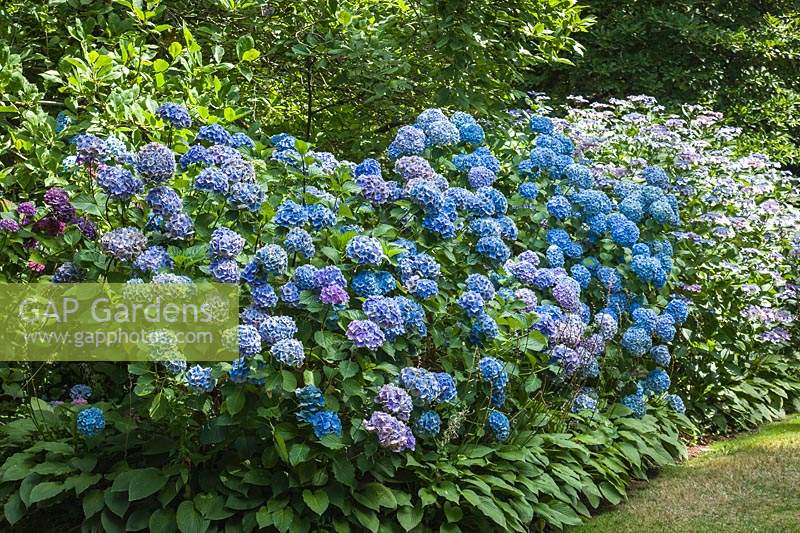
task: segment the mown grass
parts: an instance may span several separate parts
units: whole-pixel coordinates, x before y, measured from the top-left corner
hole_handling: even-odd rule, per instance
[[[601,514],[576,531],[583,532],[748,532],[800,532],[800,416],[794,416],[777,423],[767,425],[757,432],[712,444],[709,450],[683,464],[666,468],[654,479],[631,491],[628,501],[615,509]]]

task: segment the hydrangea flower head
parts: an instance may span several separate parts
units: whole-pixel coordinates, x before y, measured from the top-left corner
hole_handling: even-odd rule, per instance
[[[96,407],[90,407],[80,411],[77,416],[77,429],[79,433],[85,437],[92,437],[97,435],[105,429],[106,423],[103,411]]]

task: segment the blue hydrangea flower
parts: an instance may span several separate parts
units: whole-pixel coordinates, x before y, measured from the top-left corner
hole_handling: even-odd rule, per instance
[[[578,188],[587,189],[592,187],[594,181],[591,170],[584,165],[572,163],[567,166],[564,170],[564,174],[571,186]]]
[[[670,301],[664,309],[664,313],[672,316],[676,324],[682,324],[687,319],[689,310],[688,307],[688,301],[680,298],[675,298]]]
[[[265,197],[265,193],[259,185],[254,183],[239,182],[232,185],[228,194],[228,199],[229,203],[238,208],[244,208],[250,211],[255,212],[259,211],[263,202]]]
[[[164,247],[160,246],[151,246],[139,255],[134,262],[133,267],[142,272],[157,272],[162,269],[172,269],[174,264],[173,260],[169,255]]]
[[[280,287],[280,293],[281,300],[291,306],[295,306],[299,304],[300,298],[300,291],[295,283],[289,282]]]
[[[175,154],[167,147],[159,143],[149,143],[142,147],[137,154],[135,167],[137,172],[147,181],[153,183],[161,183],[171,179],[175,172],[176,167]]]
[[[210,125],[202,126],[197,133],[197,140],[211,142],[209,143],[220,145],[231,145],[232,139],[231,134],[223,127],[219,124],[215,123]]]
[[[185,169],[192,165],[197,164],[203,166],[207,166],[212,164],[211,156],[209,155],[207,149],[203,146],[198,144],[190,147],[185,154],[179,157],[179,162],[182,168]]]
[[[321,229],[334,226],[336,222],[336,215],[328,208],[321,204],[312,204],[305,207],[308,215],[308,219],[312,226],[316,230],[321,230]]]
[[[380,404],[383,410],[388,413],[403,421],[408,421],[413,407],[412,398],[404,389],[390,384],[386,384],[381,387],[375,400],[376,403]]]
[[[215,387],[216,381],[212,376],[212,369],[195,365],[187,370],[185,376],[186,383],[191,390],[196,393],[207,393],[212,391]]]
[[[679,413],[685,413],[686,409],[683,401],[681,397],[675,394],[670,394],[665,396],[665,400],[668,405],[675,411]]]
[[[258,327],[259,334],[265,343],[269,345],[273,345],[280,341],[293,338],[296,334],[298,330],[294,320],[290,317],[286,316],[271,316],[262,322]]]
[[[503,263],[508,260],[511,254],[510,250],[500,238],[494,237],[484,237],[479,239],[475,248],[478,253],[498,263]]]
[[[98,184],[112,199],[125,201],[129,199],[136,194],[141,193],[144,188],[143,182],[137,178],[128,170],[122,167],[110,166],[104,166],[98,172],[96,178]]]
[[[370,320],[354,320],[348,324],[346,335],[349,340],[357,347],[365,347],[372,351],[376,350],[383,345],[386,340],[386,336],[379,326],[374,322]]]
[[[581,392],[575,398],[571,410],[574,414],[575,413],[585,410],[595,411],[597,408],[597,400],[587,393]]]
[[[72,124],[72,118],[67,114],[63,111],[60,111],[57,115],[55,121],[55,133],[58,134],[62,133],[65,130]]]
[[[482,358],[479,362],[479,372],[480,370],[482,380],[490,384],[492,388],[501,389],[505,388],[508,382],[508,375],[505,369],[506,364],[504,362],[492,357],[488,356]]]
[[[461,139],[459,129],[454,125],[448,121],[438,121],[428,124],[424,129],[427,146],[447,146],[457,144]]]
[[[493,284],[487,277],[480,274],[470,274],[466,280],[466,286],[468,291],[473,291],[479,293],[484,301],[484,302],[492,299],[495,294],[495,289]]]
[[[414,425],[414,429],[419,436],[429,438],[437,436],[441,429],[441,417],[434,411],[427,410],[421,413]]]
[[[400,383],[408,392],[413,399],[424,405],[428,405],[436,401],[441,393],[439,382],[434,374],[422,368],[414,367],[406,367],[401,370],[400,377]]]
[[[312,427],[316,437],[321,439],[329,435],[341,436],[342,431],[342,427],[340,419],[337,413],[328,410],[324,410],[311,414],[308,420]]]
[[[258,265],[262,267],[268,274],[272,274],[277,276],[285,274],[288,268],[288,256],[283,248],[277,245],[269,244],[257,250],[254,259]]]
[[[154,212],[164,216],[171,216],[181,211],[183,207],[182,200],[175,190],[167,186],[159,186],[151,189],[147,194],[146,201]]]
[[[278,298],[274,290],[270,284],[263,284],[257,285],[251,288],[251,297],[253,304],[258,308],[263,310],[271,308],[276,306],[278,302]]]
[[[314,273],[313,278],[314,288],[321,289],[326,286],[335,285],[345,288],[347,283],[340,269],[335,266],[327,266],[317,270]]]
[[[470,124],[465,124],[458,128],[460,140],[462,142],[474,145],[481,145],[485,139],[485,134],[483,129],[478,123],[468,123]]]
[[[393,141],[389,146],[387,150],[390,159],[397,159],[404,156],[421,154],[425,149],[427,145],[425,133],[419,128],[412,126],[404,126],[399,128]]]
[[[654,347],[650,350],[650,354],[652,358],[657,365],[661,367],[666,367],[670,365],[671,358],[668,347],[664,345],[659,345]]]
[[[526,199],[534,199],[538,196],[539,192],[538,188],[534,182],[524,182],[519,186],[518,191],[521,196]]]
[[[221,283],[238,283],[241,276],[238,263],[235,260],[222,257],[219,257],[212,260],[208,268],[208,271],[215,280]]]
[[[315,255],[315,249],[312,237],[308,232],[300,228],[294,227],[289,232],[284,242],[284,246],[287,252],[295,252],[300,253],[307,259],[309,259]]]
[[[650,335],[645,329],[633,326],[627,329],[623,334],[621,344],[624,349],[636,357],[640,357],[647,353],[652,348],[652,339]]]
[[[565,263],[564,255],[562,251],[557,245],[552,245],[547,248],[545,255],[549,266],[553,268],[563,267]]]
[[[100,247],[105,253],[115,259],[122,261],[132,261],[144,251],[147,241],[146,237],[137,228],[125,227],[110,231],[102,236],[100,240]]]
[[[194,233],[194,224],[192,218],[188,215],[184,213],[176,213],[169,217],[164,223],[164,233],[172,239],[179,240],[188,240]]]
[[[475,317],[479,316],[484,310],[485,301],[484,300],[479,292],[468,290],[463,293],[457,300],[458,305],[463,309],[468,316]]]
[[[440,393],[436,400],[437,403],[443,403],[453,401],[457,396],[457,392],[455,380],[450,374],[443,372],[434,373],[434,375],[438,381]]]
[[[82,384],[77,384],[72,386],[69,392],[70,397],[73,401],[88,400],[92,395],[92,389],[88,385]]]
[[[298,410],[296,416],[298,420],[308,422],[311,415],[321,410],[325,407],[325,401],[320,389],[314,385],[307,385],[303,387],[295,389],[295,396],[298,402]]]
[[[302,226],[308,219],[308,214],[305,207],[291,200],[287,200],[278,206],[273,221],[277,226],[289,227]]]
[[[484,340],[493,340],[499,336],[499,328],[496,322],[488,313],[481,312],[471,326],[470,337],[470,343],[477,345],[482,345]]]
[[[315,287],[314,276],[318,269],[314,266],[310,264],[306,264],[297,267],[292,275],[292,279],[300,290],[309,290]]]
[[[562,195],[557,195],[550,198],[546,204],[548,212],[550,215],[559,220],[566,220],[572,215],[572,207],[568,199]]]
[[[655,323],[654,332],[655,336],[664,342],[671,342],[676,334],[676,330],[672,315],[666,314],[662,314],[656,319]]]
[[[227,228],[218,228],[213,231],[209,244],[209,256],[214,257],[235,258],[243,251],[245,243],[244,238],[234,231]]]
[[[85,437],[93,437],[105,430],[106,422],[103,411],[96,407],[90,407],[80,411],[77,416],[77,429],[79,433]]]
[[[638,418],[643,417],[646,411],[646,406],[644,396],[640,393],[625,396],[622,400],[622,404],[633,412],[634,416]]]
[[[250,374],[250,364],[247,358],[241,357],[231,362],[231,368],[228,373],[229,379],[234,383],[240,384],[246,382]]]
[[[510,435],[510,424],[506,415],[493,409],[490,412],[487,419],[487,425],[491,431],[495,439],[500,442],[506,441]]]
[[[186,107],[182,105],[169,102],[166,102],[157,108],[156,113],[159,117],[168,122],[173,126],[177,128],[186,129],[192,126],[192,120]]]
[[[222,166],[221,170],[227,179],[228,184],[232,184],[240,182],[254,183],[256,178],[255,174],[255,170],[252,164],[248,161],[240,159],[234,159],[227,162]]]
[[[270,351],[273,358],[284,365],[298,368],[302,366],[305,360],[304,349],[303,344],[299,341],[295,339],[282,339],[273,344]]]
[[[644,382],[644,388],[648,393],[655,394],[661,394],[667,391],[670,385],[670,379],[668,374],[661,368],[657,368],[650,372]]]
[[[649,185],[661,188],[667,188],[669,185],[669,178],[665,171],[661,168],[656,166],[648,166],[643,169],[641,174],[647,183]]]
[[[357,235],[350,240],[346,247],[346,253],[349,258],[362,265],[369,264],[378,265],[382,262],[384,257],[381,243],[375,238],[363,235]]]
[[[255,149],[255,141],[246,134],[242,132],[237,132],[231,135],[230,146],[237,148],[241,148],[243,147],[251,149]]]
[[[53,274],[52,279],[52,283],[76,283],[82,281],[85,277],[85,272],[74,264],[70,262],[66,262],[58,267]]]
[[[415,296],[424,299],[436,296],[440,292],[436,281],[422,278],[413,284],[413,292]]]
[[[552,133],[554,129],[554,125],[551,119],[543,116],[535,115],[531,117],[529,124],[530,129],[535,133],[544,134],[548,134]]]
[[[280,151],[294,149],[296,141],[295,137],[292,136],[286,133],[281,133],[271,136],[270,141],[275,148]]]

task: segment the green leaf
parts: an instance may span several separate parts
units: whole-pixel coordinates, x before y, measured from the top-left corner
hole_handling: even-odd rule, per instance
[[[93,516],[103,508],[105,504],[104,501],[103,492],[96,489],[87,493],[83,498],[82,504],[85,517],[89,518]]]
[[[366,484],[359,492],[354,494],[354,498],[360,503],[371,509],[378,510],[382,507],[393,509],[397,509],[397,502],[393,492],[387,487],[380,483],[375,482]]]
[[[242,60],[250,62],[257,60],[261,54],[257,49],[251,48],[243,53],[241,57]]]
[[[173,533],[177,528],[175,513],[170,509],[158,509],[150,516],[149,523],[149,528],[152,533]]]
[[[337,481],[348,487],[354,487],[355,483],[355,470],[353,464],[344,459],[337,459],[332,466],[334,475]]]
[[[204,519],[201,515],[195,508],[193,502],[188,500],[182,502],[179,506],[176,515],[176,520],[178,528],[181,533],[204,533],[208,527],[210,522]]]
[[[129,493],[128,498],[130,502],[145,498],[159,491],[167,483],[168,478],[158,470],[154,468],[148,468],[146,469],[136,470],[130,480]]]
[[[157,73],[165,72],[169,67],[170,66],[168,62],[162,59],[156,59],[153,64],[154,70]]]
[[[231,394],[226,398],[225,402],[228,413],[232,415],[236,415],[244,407],[246,398],[244,391],[241,387],[237,387],[232,394]]]
[[[377,515],[373,511],[356,508],[354,510],[354,514],[359,523],[363,525],[366,529],[373,532],[373,533],[378,531],[380,527],[380,521]]]
[[[148,528],[149,522],[149,518],[151,514],[151,510],[146,508],[140,508],[133,511],[128,518],[125,528],[126,531],[140,531]]]
[[[410,531],[419,525],[423,517],[423,512],[422,507],[412,506],[410,507],[403,507],[397,511],[397,519],[400,524],[406,531]]]
[[[341,10],[336,13],[337,20],[341,25],[345,26],[349,25],[352,20],[352,15],[349,11]]]
[[[3,509],[3,515],[8,522],[12,526],[24,516],[25,512],[25,508],[17,491],[5,502]]]
[[[118,516],[123,517],[129,506],[129,502],[126,494],[120,492],[106,491],[104,493],[104,500],[107,507]]]
[[[319,515],[322,515],[329,506],[329,499],[326,493],[322,490],[312,491],[307,489],[302,492],[303,499],[307,506],[313,511]]]
[[[307,460],[308,456],[310,452],[310,448],[306,444],[300,443],[296,443],[298,444],[293,444],[289,452],[289,457],[288,455],[289,462],[293,467]]]
[[[35,486],[30,493],[30,503],[33,504],[53,497],[61,493],[64,489],[63,483],[59,482],[44,482]]]
[[[179,42],[175,41],[169,46],[168,50],[173,59],[177,58],[181,53],[183,49],[183,47]]]
[[[456,523],[460,521],[463,517],[463,512],[459,506],[452,503],[448,501],[444,505],[444,512],[446,517],[448,521],[452,523]]]

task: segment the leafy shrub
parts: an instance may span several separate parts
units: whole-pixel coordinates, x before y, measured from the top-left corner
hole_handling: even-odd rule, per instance
[[[668,395],[669,377],[648,354],[655,337],[664,350],[688,312],[686,301],[670,298],[671,246],[664,229],[679,223],[679,211],[667,174],[649,166],[638,180],[610,180],[573,160],[573,142],[542,116],[530,120],[531,135],[495,140],[496,158],[484,144],[485,128],[466,113],[422,112],[413,126],[402,127],[387,151],[396,180],[375,159],[350,164],[285,134],[271,136],[270,147],[211,123],[191,133],[186,109],[165,104],[146,115],[154,136],[136,146],[123,130],[103,138],[65,128],[55,135],[75,146],[53,188],[29,201],[44,205],[28,216],[17,203],[2,217],[18,224],[4,246],[7,278],[58,282],[84,280],[128,281],[133,288],[205,279],[244,284],[247,296],[238,333],[240,358],[228,364],[188,367],[176,351],[166,363],[98,366],[92,374],[93,397],[73,399],[74,405],[51,405],[32,397],[9,428],[7,445],[21,452],[9,456],[4,467],[10,517],[21,520],[26,509],[68,502],[69,489],[84,497],[89,528],[118,529],[124,524],[204,529],[220,519],[282,530],[318,527],[412,528],[421,521],[524,530],[529,523],[574,524],[602,499],[621,499],[626,478],[681,454],[678,428],[690,428],[678,396]],[[48,453],[85,458],[86,464],[62,460],[48,475]],[[630,251],[648,255],[646,274]],[[86,230],[80,219],[95,225],[99,238]]]
[[[593,161],[615,175],[634,173],[647,161],[655,161],[670,173],[680,177],[685,213],[691,214],[684,229],[673,234],[679,239],[674,260],[681,273],[680,291],[692,298],[695,309],[681,333],[685,341],[673,353],[672,374],[680,391],[685,391],[687,410],[698,426],[722,432],[747,428],[783,416],[786,410],[800,406],[798,394],[798,358],[792,346],[798,336],[797,290],[800,267],[800,201],[797,178],[762,154],[739,156],[735,148],[741,130],[723,125],[723,116],[697,106],[684,106],[681,115],[669,114],[651,98],[634,97],[623,100],[612,100],[609,105],[582,105],[580,99],[562,112],[577,143]]]
[[[0,6],[0,40],[24,67],[24,74],[16,74],[37,88],[24,99],[14,92],[0,95],[5,110],[0,116],[0,126],[25,127],[26,113],[36,113],[41,103],[49,110],[63,101],[68,110],[80,116],[82,121],[97,121],[105,127],[114,127],[121,118],[128,127],[146,127],[139,104],[143,99],[188,101],[202,114],[204,107],[230,124],[245,117],[256,128],[260,121],[271,129],[302,132],[309,140],[323,134],[327,145],[356,157],[385,147],[386,137],[409,116],[432,102],[473,109],[485,115],[520,97],[523,71],[556,61],[580,47],[573,36],[588,26],[575,0],[506,2],[425,0],[414,4],[375,1],[277,2],[270,3],[199,1],[187,9],[185,3],[168,0],[145,2],[66,1],[44,3],[19,0]],[[49,139],[38,139],[37,145],[48,144]],[[362,135],[368,123],[370,135]]]
[[[799,51],[798,30],[800,18],[795,4],[781,0],[764,2],[720,0],[710,1],[687,0],[678,2],[641,1],[629,2],[592,2],[589,13],[598,20],[591,31],[580,39],[587,53],[575,59],[575,68],[544,68],[534,73],[534,87],[559,95],[580,94],[596,99],[635,94],[651,94],[676,111],[685,102],[699,102],[724,113],[730,125],[742,126],[744,132],[737,141],[743,154],[756,151],[769,153],[779,162],[796,166],[798,162],[798,106],[800,102],[799,70],[796,59]]]

